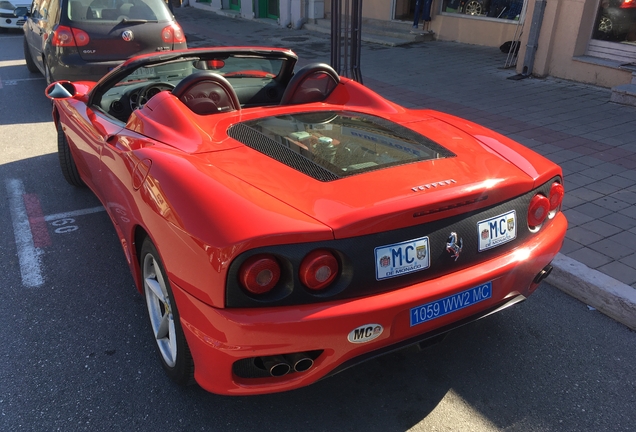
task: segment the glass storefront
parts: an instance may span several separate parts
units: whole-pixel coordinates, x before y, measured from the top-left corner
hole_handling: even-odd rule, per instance
[[[636,0],[601,0],[594,26],[593,39],[606,41],[619,42],[636,42]]]
[[[442,12],[484,17],[509,20],[519,20],[523,7],[523,0],[443,0],[442,5]]]
[[[636,0],[600,0],[594,21],[592,34],[586,52],[587,56],[602,58],[619,62],[621,66],[627,65],[636,66]]]

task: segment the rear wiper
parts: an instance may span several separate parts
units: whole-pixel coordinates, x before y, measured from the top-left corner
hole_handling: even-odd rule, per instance
[[[124,23],[141,24],[151,22],[156,23],[159,21],[157,20],[135,19],[132,19],[124,17],[119,23]]]

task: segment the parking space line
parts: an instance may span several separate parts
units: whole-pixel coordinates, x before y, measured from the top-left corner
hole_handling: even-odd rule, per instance
[[[36,287],[40,286],[45,282],[41,272],[40,257],[42,251],[35,247],[30,224],[23,196],[25,195],[23,183],[17,179],[7,179],[5,183],[9,200],[9,204],[13,227],[23,285],[30,287]]]
[[[90,214],[98,212],[105,211],[105,207],[101,206],[80,210],[68,212],[49,215],[43,217],[43,221],[50,221],[69,218],[79,216]]]
[[[48,232],[48,228],[44,218],[39,199],[36,194],[25,194],[23,196],[26,212],[28,217],[35,248],[42,248],[51,245],[51,240]]]
[[[6,86],[14,86],[21,82],[26,81],[43,80],[44,78],[45,77],[33,78],[16,79],[8,80],[3,80],[0,76],[0,89],[2,89]]]

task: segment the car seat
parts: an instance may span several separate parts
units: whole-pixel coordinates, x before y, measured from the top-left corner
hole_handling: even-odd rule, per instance
[[[208,71],[199,71],[185,78],[172,90],[172,94],[180,100],[194,113],[201,115],[238,110],[241,108],[237,95],[231,84],[221,75]]]
[[[289,82],[283,94],[280,105],[290,105],[323,101],[330,95],[340,81],[340,77],[332,67],[323,63],[313,63],[303,67],[295,73]]]

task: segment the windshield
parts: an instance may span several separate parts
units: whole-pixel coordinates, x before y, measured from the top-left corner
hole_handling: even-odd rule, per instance
[[[114,76],[106,81],[103,86],[98,86],[92,96],[91,104],[96,105],[104,112],[126,123],[133,111],[143,107],[147,101],[159,92],[172,90],[184,79],[194,74],[208,73],[221,75],[226,78],[237,94],[242,107],[278,104],[287,80],[282,79],[289,74],[293,65],[287,55],[268,52],[262,55],[251,52],[192,52],[192,55],[167,54],[160,59],[143,61],[144,65],[136,67],[130,66]]]
[[[161,63],[140,67],[134,70],[127,76],[121,79],[115,86],[120,86],[130,82],[149,81],[170,81],[174,86],[182,79],[191,74],[203,70],[207,70],[228,78],[258,78],[262,80],[271,80],[277,77],[285,60],[245,55],[225,55],[218,58],[207,59],[203,60],[197,57],[168,61]]]
[[[161,0],[69,0],[68,16],[71,21],[94,22],[160,22],[173,20],[168,9]]]

